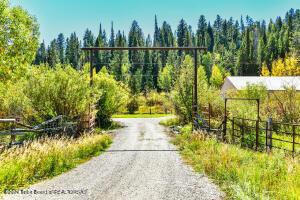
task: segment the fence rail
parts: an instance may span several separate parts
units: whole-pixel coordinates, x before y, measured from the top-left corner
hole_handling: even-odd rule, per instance
[[[20,144],[20,142],[16,142],[16,136],[21,136],[26,134],[27,133],[46,133],[51,135],[60,133],[75,134],[76,134],[77,130],[77,123],[71,122],[66,121],[65,117],[63,116],[58,116],[52,119],[41,123],[35,126],[31,126],[20,123],[17,119],[0,119],[0,124],[2,128],[2,130],[0,130],[0,136],[10,136],[8,144],[9,147],[16,144]],[[2,143],[0,140],[0,149],[6,146],[7,146],[7,144],[2,141]]]
[[[293,156],[297,156],[300,155],[300,124],[275,122],[270,119],[268,121],[264,121],[259,119],[250,119],[238,117],[227,117],[222,121],[220,126],[216,127],[213,127],[211,121],[215,120],[220,123],[219,119],[213,119],[212,108],[210,104],[209,106],[203,108],[201,114],[196,115],[195,121],[197,121],[196,129],[200,129],[204,130],[209,133],[213,133],[218,139],[228,143],[238,144],[244,148],[248,148],[252,149],[256,151],[261,151],[272,152],[273,149],[280,149]],[[206,122],[209,120],[209,123]]]

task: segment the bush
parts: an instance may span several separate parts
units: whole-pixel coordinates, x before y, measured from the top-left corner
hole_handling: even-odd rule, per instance
[[[30,100],[32,107],[36,111],[35,120],[40,121],[51,118],[58,115],[64,115],[70,118],[77,117],[87,111],[90,104],[94,104],[101,94],[96,90],[91,90],[89,83],[89,77],[87,73],[79,72],[69,66],[58,66],[54,68],[50,68],[46,66],[36,67],[30,69],[31,74],[27,78],[25,86],[25,94]],[[94,95],[90,96],[92,92]]]
[[[90,104],[94,104],[101,94],[95,90],[93,92],[89,85],[89,75],[82,72],[79,72],[69,66],[58,66],[54,68],[50,68],[46,66],[35,67],[29,68],[22,78],[13,81],[8,81],[0,83],[0,116],[5,117],[21,117],[26,123],[38,123],[58,115],[64,115],[69,118],[73,118],[77,117],[88,110]],[[93,97],[91,97],[90,93],[94,93]]]
[[[127,109],[130,114],[134,114],[138,109],[139,107],[138,102],[134,96],[129,102],[127,105]]]
[[[105,127],[110,124],[110,120],[111,116],[117,112],[128,100],[128,90],[126,86],[121,83],[116,81],[113,77],[106,72],[101,71],[95,76],[94,83],[96,91],[102,92],[101,93],[101,95],[98,101],[97,106],[97,121],[99,126],[104,127]]]

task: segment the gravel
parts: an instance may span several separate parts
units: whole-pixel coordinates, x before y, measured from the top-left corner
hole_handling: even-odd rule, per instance
[[[182,161],[176,147],[169,142],[169,138],[165,132],[165,128],[158,124],[161,119],[146,119],[115,119],[125,124],[125,128],[116,131],[114,141],[110,149],[106,152],[100,155],[70,171],[52,179],[41,182],[23,191],[18,191],[19,194],[8,194],[3,199],[37,199],[41,200],[58,199],[76,199],[80,200],[87,199],[119,200],[166,199],[181,199],[185,200],[196,199],[222,199],[225,195],[206,176],[196,173]],[[20,194],[21,193],[44,193],[42,194]]]

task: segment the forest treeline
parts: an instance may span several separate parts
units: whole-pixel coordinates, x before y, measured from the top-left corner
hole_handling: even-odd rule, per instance
[[[269,21],[256,21],[249,16],[242,17],[238,20],[231,19],[224,19],[217,15],[216,20],[212,23],[206,20],[205,16],[201,15],[198,21],[198,25],[196,31],[182,19],[181,19],[175,31],[165,20],[160,27],[156,16],[155,16],[153,37],[149,35],[145,36],[137,21],[133,21],[128,35],[121,31],[115,31],[112,22],[110,34],[100,26],[99,33],[95,34],[89,29],[86,30],[82,42],[78,37],[75,32],[65,39],[65,35],[61,34],[46,47],[44,41],[40,45],[34,63],[38,65],[46,62],[50,66],[54,66],[59,63],[64,63],[71,64],[74,68],[79,69],[89,60],[89,55],[85,52],[81,52],[81,47],[153,47],[174,47],[172,46],[185,47],[195,46],[202,47],[207,47],[209,53],[203,56],[203,64],[205,68],[207,76],[211,78],[212,70],[216,64],[218,73],[246,76],[251,75],[269,74],[266,70],[271,72],[273,61],[285,58],[292,55],[298,55],[300,50],[300,9],[290,9],[286,14],[284,18],[278,17]],[[121,52],[104,51],[104,52],[94,52],[94,66],[98,72],[105,66],[110,73],[114,75],[117,80],[127,82],[134,93],[137,93],[146,89],[155,89],[168,91],[172,80],[166,80],[166,75],[170,75],[170,70],[173,70],[182,63],[184,55],[194,53],[192,52],[152,52],[148,51],[144,52],[137,51]],[[169,63],[173,67],[165,68]]]

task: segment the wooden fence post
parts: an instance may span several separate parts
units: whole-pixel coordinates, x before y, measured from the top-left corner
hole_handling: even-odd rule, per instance
[[[259,143],[259,120],[257,120],[256,123],[256,149],[255,147],[256,151],[258,151]]]
[[[233,119],[235,119],[233,116],[232,123],[232,141],[234,145],[235,141],[235,129],[234,131],[235,126],[234,122],[235,120]]]
[[[11,132],[10,145],[11,145],[15,142],[16,138],[16,136],[13,130],[14,128],[15,130],[15,122],[13,122],[11,126]]]
[[[267,151],[271,152],[272,150],[272,118],[269,118],[267,124],[269,125],[267,126],[268,132],[268,144],[269,150]]]
[[[224,143],[226,139],[227,125],[227,100],[229,99],[225,99],[225,110],[224,123],[223,138],[222,137],[223,141]]]
[[[244,140],[244,125],[245,127],[244,117],[242,120],[241,133],[241,148],[243,146]]]
[[[209,132],[211,129],[211,112],[212,108],[211,110],[211,105],[209,102],[209,109],[208,107],[209,111],[208,109],[209,115],[208,127],[209,125],[208,130]]]
[[[269,152],[268,141],[268,122],[266,122],[265,125],[265,138],[266,152],[268,153]]]
[[[295,125],[292,126],[293,132],[293,145],[292,143],[293,147],[292,145],[293,158],[295,155],[295,133],[296,135],[295,129]]]

